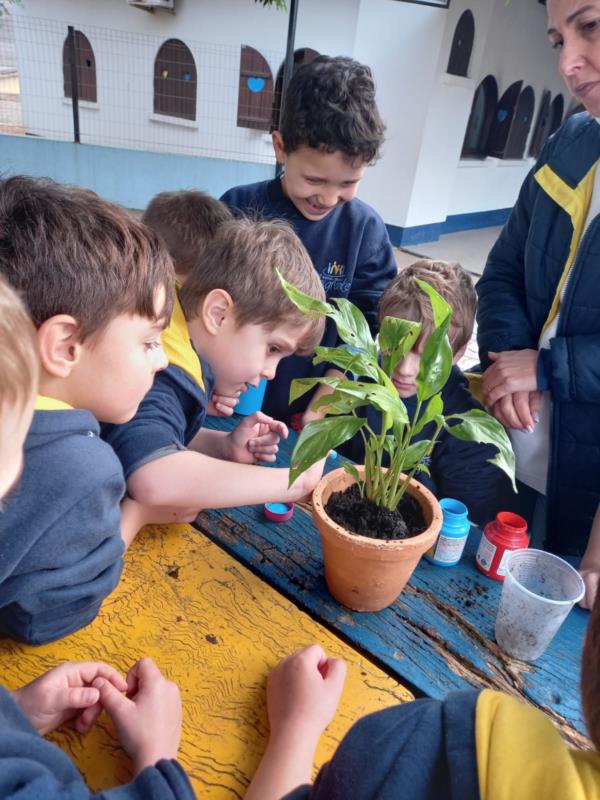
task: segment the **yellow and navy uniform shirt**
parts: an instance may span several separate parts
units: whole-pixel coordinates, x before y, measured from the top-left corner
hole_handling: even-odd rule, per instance
[[[505,694],[485,689],[478,697],[476,708],[476,744],[478,776],[481,800],[593,800],[600,798],[600,754],[594,751],[569,750],[556,729],[544,713]]]
[[[153,386],[142,401],[134,418],[130,421],[121,425],[102,425],[102,436],[114,449],[121,462],[127,480],[136,469],[153,460],[185,449],[201,428],[213,387],[213,379],[209,367],[196,353],[190,340],[188,328],[178,297],[176,297],[170,324],[162,334],[162,344],[169,361],[168,367],[155,375]]]

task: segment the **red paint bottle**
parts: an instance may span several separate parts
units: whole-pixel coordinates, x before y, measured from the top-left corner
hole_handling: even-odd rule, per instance
[[[486,524],[476,555],[476,565],[480,572],[491,578],[503,582],[506,574],[506,561],[508,554],[514,550],[528,547],[530,538],[527,532],[527,523],[524,518],[511,512],[499,512],[494,520]]]

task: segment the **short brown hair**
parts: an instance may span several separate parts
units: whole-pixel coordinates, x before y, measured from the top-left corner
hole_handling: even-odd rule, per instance
[[[456,262],[451,262],[422,259],[400,270],[399,274],[388,284],[381,298],[379,306],[379,319],[381,323],[386,316],[401,318],[423,323],[425,330],[433,328],[433,316],[430,301],[414,279],[418,278],[430,284],[451,307],[453,311],[449,334],[450,343],[455,354],[470,340],[473,331],[477,301],[475,289],[468,273]]]
[[[60,185],[50,180],[17,176],[0,182],[0,271],[20,293],[37,328],[48,319],[59,314],[69,314],[77,320],[81,341],[103,328],[116,316],[125,312],[156,320],[155,297],[157,288],[164,287],[167,299],[159,315],[168,321],[172,308],[174,289],[174,274],[171,260],[163,244],[157,235],[123,209],[100,198],[92,192],[78,187]]]
[[[289,225],[281,221],[253,221],[249,219],[239,219],[223,223],[206,249],[202,261],[188,277],[180,292],[180,299],[186,318],[191,320],[198,315],[203,298],[215,288],[227,291],[235,303],[236,320],[239,326],[249,323],[267,325],[272,331],[280,324],[295,324],[308,331],[299,344],[298,351],[309,355],[322,338],[324,329],[324,319],[309,319],[286,297],[277,275],[276,269],[291,283],[310,296],[322,300],[326,299],[323,286],[307,252],[300,240]]]
[[[187,275],[201,256],[204,248],[222,223],[232,218],[231,212],[222,202],[203,192],[190,190],[165,192],[160,193],[153,198],[142,216],[142,221],[156,232],[164,241],[174,262],[175,270],[178,274]]]
[[[18,295],[12,287],[0,275],[0,416],[9,409],[26,410],[29,405],[33,406],[34,398],[37,391],[39,372],[39,362],[35,329]]]

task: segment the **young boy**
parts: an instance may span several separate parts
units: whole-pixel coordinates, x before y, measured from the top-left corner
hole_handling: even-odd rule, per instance
[[[111,449],[100,439],[97,419],[123,423],[134,415],[140,401],[152,384],[155,372],[167,365],[159,337],[171,313],[173,290],[173,269],[169,256],[156,235],[117,206],[105,202],[89,191],[19,176],[0,182],[0,273],[20,293],[36,325],[41,371],[35,415],[25,443],[26,462],[21,479],[0,517],[0,633],[32,643],[54,640],[88,624],[119,579],[124,551],[144,523],[174,520],[171,509],[151,510],[126,498],[121,505],[125,486],[121,466]]]
[[[284,659],[268,677],[267,702],[271,733],[266,751],[244,800],[345,800],[439,800],[444,797],[459,800],[531,800],[596,800],[600,795],[600,603],[597,599],[590,619],[583,652],[582,677],[582,705],[594,750],[570,750],[546,714],[508,695],[493,690],[452,692],[445,700],[421,699],[371,714],[355,724],[339,746],[331,762],[322,768],[313,787],[310,783],[314,755],[320,736],[334,715],[344,683],[344,663],[330,658],[315,644]]]
[[[379,310],[380,323],[387,316],[400,318],[423,323],[423,332],[415,347],[396,367],[392,380],[409,413],[413,415],[416,409],[416,380],[424,343],[432,327],[432,312],[429,300],[416,283],[416,278],[429,282],[453,309],[449,338],[453,352],[453,368],[448,381],[442,392],[445,414],[463,413],[471,409],[481,408],[469,391],[466,379],[456,364],[464,354],[473,330],[476,305],[476,294],[469,275],[455,262],[420,260],[402,270],[386,289],[381,299]],[[495,453],[493,446],[459,440],[442,431],[434,448],[429,466],[430,475],[420,471],[415,477],[432,491],[438,498],[449,497],[462,501],[468,507],[470,519],[480,525],[492,519],[508,497],[510,485],[505,475],[488,461]],[[364,446],[362,437],[356,436],[349,444],[339,448],[343,454],[360,463],[364,460]],[[371,407],[366,412],[360,408],[357,413],[367,413],[370,426],[379,433],[381,426],[380,414]],[[432,421],[422,429],[416,440],[429,438],[435,425]]]
[[[366,167],[377,159],[385,131],[375,101],[375,88],[370,68],[349,58],[321,56],[297,70],[290,82],[285,98],[280,129],[272,134],[276,158],[286,168],[282,178],[234,188],[220,198],[234,210],[288,220],[306,247],[328,297],[347,297],[362,310],[373,330],[377,329],[377,304],[384,288],[397,272],[397,265],[384,223],[373,209],[355,197]],[[303,423],[319,416],[306,411],[310,393],[289,406],[289,388],[292,379],[329,374],[327,365],[312,366],[310,359],[287,358],[279,367],[276,378],[268,384],[262,410],[278,419],[288,421],[292,414],[304,412]],[[328,320],[322,346],[334,346],[338,343],[335,326]]]
[[[159,235],[164,241],[173,260],[177,282],[183,283],[195,264],[201,259],[203,249],[222,223],[230,219],[232,215],[224,204],[204,192],[188,190],[159,193],[151,200],[142,217],[142,221]]]
[[[150,202],[142,217],[142,221],[158,234],[166,244],[174,264],[177,285],[181,287],[196,264],[201,264],[203,251],[222,223],[232,219],[231,213],[222,202],[203,192],[190,190],[158,193]],[[223,416],[231,416],[238,402],[238,395],[229,398],[213,394],[208,403],[207,413]]]
[[[190,800],[195,794],[176,759],[181,727],[181,703],[177,687],[165,679],[151,660],[146,658],[134,665],[126,681],[116,670],[101,662],[67,663],[53,669],[26,685],[10,693],[0,686],[0,797],[30,800],[91,797],[79,773],[67,756],[56,747],[40,738],[70,719],[81,735],[91,727],[103,707],[111,716],[124,746],[132,757],[137,775],[131,785],[102,793],[107,800],[113,796],[121,798],[152,797],[158,800]],[[32,417],[39,373],[36,332],[16,293],[0,277],[0,503],[17,481],[23,466],[23,446]],[[128,698],[120,693],[129,690]]]
[[[324,292],[302,244],[286,223],[233,220],[222,224],[185,280],[175,304],[171,323],[162,338],[169,361],[167,369],[157,375],[153,386],[131,422],[105,430],[104,435],[121,460],[130,495],[142,503],[198,508],[218,508],[277,501],[288,502],[297,500],[313,490],[321,475],[324,462],[319,462],[288,488],[289,470],[256,466],[257,461],[275,461],[279,436],[287,436],[287,426],[260,412],[247,418],[230,433],[201,428],[214,379],[215,393],[232,398],[247,385],[257,385],[261,378],[272,378],[281,358],[296,352],[312,352],[322,336],[323,321],[307,319],[286,297],[277,275],[278,269],[286,279],[313,297],[323,299]]]

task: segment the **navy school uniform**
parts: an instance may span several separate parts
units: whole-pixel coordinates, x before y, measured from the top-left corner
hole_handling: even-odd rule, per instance
[[[23,472],[17,485],[6,499],[0,518],[0,633],[33,644],[40,644],[61,638],[89,624],[97,614],[104,598],[112,592],[120,577],[124,547],[120,529],[120,504],[125,487],[121,465],[112,450],[100,439],[98,422],[89,411],[75,409],[50,398],[38,398],[33,420],[25,442]]]
[[[328,300],[335,297],[347,298],[363,311],[373,332],[377,331],[377,308],[382,292],[398,271],[392,247],[384,222],[371,207],[357,198],[336,207],[321,220],[313,221],[306,219],[283,193],[280,179],[230,188],[221,198],[233,211],[262,216],[269,219],[282,219],[290,223],[306,248],[324,286]],[[289,406],[289,389],[292,379],[323,375],[328,368],[327,364],[313,366],[309,357],[291,356],[280,361],[275,378],[268,383],[262,410],[274,417],[286,421],[294,414],[304,410],[308,405],[310,393]],[[325,333],[321,345],[329,347],[335,346],[339,343],[335,326],[331,320],[327,320]]]

